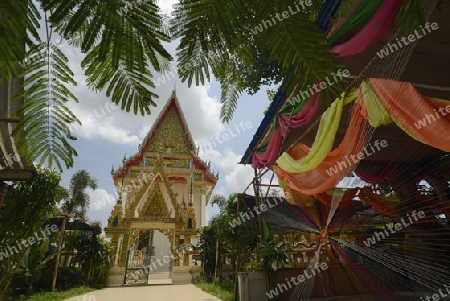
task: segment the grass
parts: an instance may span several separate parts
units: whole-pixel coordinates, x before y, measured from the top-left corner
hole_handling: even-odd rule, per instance
[[[54,292],[47,292],[37,293],[30,296],[22,296],[21,295],[20,300],[29,301],[57,301],[64,300],[68,298],[80,295],[83,295],[96,290],[98,289],[84,286],[82,287],[74,288],[66,291]],[[5,298],[5,301],[10,300],[14,300],[12,299]],[[89,298],[85,299],[89,301]],[[81,297],[80,300],[82,300]]]
[[[233,301],[233,298],[234,286],[232,282],[227,280],[220,281],[213,283],[208,283],[203,280],[199,280],[194,282],[194,286],[195,285],[204,291],[224,301]]]

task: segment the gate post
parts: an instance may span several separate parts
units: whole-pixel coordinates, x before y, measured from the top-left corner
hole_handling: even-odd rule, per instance
[[[124,272],[123,285],[127,284],[126,283],[127,273],[128,267],[128,263],[130,250],[127,251],[126,260],[125,270]]]

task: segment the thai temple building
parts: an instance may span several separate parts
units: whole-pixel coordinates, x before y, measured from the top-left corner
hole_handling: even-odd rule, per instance
[[[146,284],[160,279],[165,283],[176,283],[190,281],[189,269],[196,264],[192,250],[189,245],[195,243],[197,229],[206,225],[206,206],[218,179],[218,174],[210,171],[210,163],[202,160],[198,157],[199,148],[195,145],[174,90],[157,119],[133,156],[124,158],[119,169],[112,168],[111,174],[119,194],[119,198],[111,212],[105,232],[116,249],[116,254],[108,285],[137,284]]]

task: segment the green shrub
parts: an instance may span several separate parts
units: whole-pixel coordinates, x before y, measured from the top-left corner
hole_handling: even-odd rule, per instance
[[[84,276],[82,271],[80,268],[72,267],[64,267],[58,269],[58,272],[56,284],[56,289],[59,290],[66,290],[84,285]]]
[[[234,283],[228,280],[217,280],[213,283],[208,283],[203,280],[199,279],[197,279],[195,285],[204,291],[224,301],[232,301],[233,299],[234,289]]]

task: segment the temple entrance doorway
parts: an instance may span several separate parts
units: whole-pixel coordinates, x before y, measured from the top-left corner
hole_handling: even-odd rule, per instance
[[[166,235],[158,230],[150,229],[152,230],[141,230],[136,240],[132,243],[130,248],[127,252],[127,256],[124,277],[123,285],[168,284],[172,284],[172,274],[174,257],[171,249],[171,245]]]

